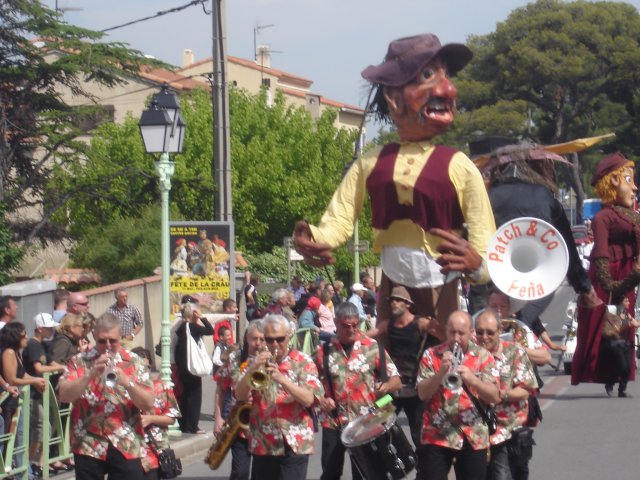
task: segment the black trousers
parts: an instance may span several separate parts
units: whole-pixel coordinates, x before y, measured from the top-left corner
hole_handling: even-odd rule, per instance
[[[279,456],[263,456],[257,455],[253,456],[252,476],[257,480],[305,480],[307,475],[307,471],[309,455],[301,455],[295,454],[287,445],[285,455]]]
[[[334,429],[322,428],[322,450],[321,459],[322,471],[321,480],[338,480],[342,477],[346,448],[342,443],[340,437],[341,432]],[[351,460],[352,476],[352,480],[363,480],[353,460]]]
[[[180,369],[179,373],[183,384],[183,392],[179,399],[179,406],[181,413],[181,418],[178,419],[181,431],[185,433],[196,433],[199,429],[198,425],[200,416],[202,399],[202,378],[198,376],[193,375],[186,370]]]
[[[417,480],[447,480],[454,458],[456,461],[454,467],[456,480],[485,480],[487,467],[487,449],[473,450],[467,440],[465,439],[462,450],[458,450],[432,445],[423,445],[418,451],[419,468],[418,473]]]
[[[75,466],[75,476],[76,480],[104,480],[104,476],[108,474],[108,480],[144,480],[144,474],[140,458],[128,460],[116,449],[110,444],[107,451],[107,455],[104,461],[84,455],[74,454]]]
[[[248,440],[238,437],[232,443],[230,448],[232,457],[231,473],[228,480],[249,480],[251,463],[252,459],[248,446]]]
[[[422,423],[423,403],[417,395],[416,396],[404,398],[394,398],[393,403],[396,408],[396,414],[400,414],[400,411],[404,411],[407,417],[413,443],[416,450],[420,445],[420,438]]]

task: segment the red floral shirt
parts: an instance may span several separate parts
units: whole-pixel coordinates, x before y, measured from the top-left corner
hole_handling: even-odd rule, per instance
[[[452,391],[440,385],[432,397],[425,404],[421,437],[421,444],[429,444],[461,450],[465,436],[474,450],[485,449],[489,446],[488,428],[466,392],[461,387]],[[478,376],[483,381],[499,385],[499,376],[493,356],[485,349],[470,341],[462,363]],[[442,361],[442,355],[449,350],[449,344],[442,344],[425,351],[419,367],[418,382],[431,378],[439,371]],[[477,392],[470,388],[472,394],[477,397]]]
[[[359,332],[359,337],[348,356],[339,341],[334,336],[330,343],[328,368],[332,383],[340,422],[343,425],[366,413],[376,400],[375,383],[381,381],[380,350],[377,341]],[[325,391],[326,397],[330,395],[328,380],[325,376],[323,364],[324,360],[324,351],[322,345],[317,350],[316,363]],[[386,351],[384,351],[386,359],[386,374],[388,378],[399,375],[398,370]],[[320,412],[322,426],[328,428],[336,428],[336,420],[326,412]]]
[[[156,425],[150,425],[145,432],[145,439],[147,443],[146,455],[142,459],[143,468],[145,472],[159,467],[157,453],[157,451],[162,450],[169,447],[169,442],[167,428]],[[154,405],[153,410],[143,413],[151,415],[158,415],[167,416],[175,419],[181,416],[177,402],[172,388],[167,387],[160,379],[153,380],[154,398]]]
[[[535,394],[538,386],[533,368],[524,348],[511,342],[502,341],[502,352],[493,355],[500,375],[500,390],[504,391],[518,387],[528,390],[531,394]],[[490,440],[492,445],[497,445],[511,438],[513,430],[525,425],[528,414],[528,401],[505,401],[495,405],[495,411],[498,418],[498,427]]]
[[[127,459],[140,458],[146,455],[146,444],[138,410],[135,406],[126,388],[118,385],[112,388],[105,386],[101,377],[90,381],[80,398],[74,401],[71,414],[72,429],[71,434],[71,445],[73,453],[92,457],[105,461],[109,442]],[[138,385],[152,391],[153,384],[150,378],[150,373],[140,357],[121,348],[114,358],[115,366],[119,368]],[[62,379],[75,380],[88,374],[99,355],[95,348],[75,355],[66,366]]]
[[[269,382],[268,386],[264,392],[252,390],[251,397],[253,404],[251,413],[249,443],[250,452],[254,455],[263,455],[284,456],[286,443],[296,454],[314,454],[314,436],[313,421],[308,409],[303,406],[277,382]],[[318,400],[324,393],[322,385],[318,378],[318,373],[315,365],[309,356],[296,350],[290,350],[279,364],[278,368],[280,372],[288,377],[293,383],[310,389],[316,398],[314,403],[317,404]]]

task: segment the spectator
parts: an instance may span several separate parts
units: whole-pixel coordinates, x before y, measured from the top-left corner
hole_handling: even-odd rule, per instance
[[[328,286],[320,293],[320,300],[321,304],[318,310],[320,328],[320,332],[319,336],[321,341],[328,341],[336,333],[336,327],[332,310],[329,306],[332,295]]]
[[[65,366],[51,361],[50,354],[45,345],[45,341],[53,337],[56,325],[51,314],[45,313],[39,313],[34,317],[35,329],[34,336],[29,340],[23,352],[24,367],[27,374],[33,377],[42,377],[45,372],[61,372]],[[43,394],[33,387],[30,392],[31,400],[30,434],[29,458],[31,465],[31,471],[34,476],[42,477],[42,460],[43,422],[44,415],[43,408]],[[56,470],[65,469],[64,465],[59,462],[52,467]]]
[[[16,319],[17,317],[18,305],[13,296],[8,295],[0,297],[0,330],[8,323]]]
[[[366,314],[373,318],[377,317],[376,306],[376,296],[374,279],[370,274],[366,272],[362,272],[360,275],[360,282],[366,289],[365,295],[362,300],[364,310]]]
[[[230,329],[226,326],[222,326],[218,331],[219,337],[220,339],[217,343],[214,349],[214,352],[212,356],[212,360],[214,365],[214,375],[218,368],[223,365],[226,351],[232,344],[232,333]]]
[[[88,311],[90,302],[88,298],[81,292],[71,292],[67,300],[67,313],[78,314],[84,313]]]
[[[184,389],[178,400],[182,417],[179,420],[182,433],[205,434],[204,430],[199,429],[198,424],[201,410],[202,396],[202,378],[191,374],[188,369],[187,362],[187,324],[191,335],[197,342],[203,335],[213,335],[214,330],[209,322],[192,304],[188,303],[183,308],[181,322],[176,330],[177,340],[175,351],[175,363]]]
[[[245,298],[246,302],[246,318],[250,321],[256,318],[260,318],[260,311],[258,297],[257,286],[259,282],[259,276],[255,273],[250,275],[250,279],[249,283],[245,286],[244,291]]]
[[[59,324],[62,317],[66,314],[67,308],[67,301],[70,294],[69,290],[61,289],[56,289],[54,292],[54,309],[52,318],[56,324]]]
[[[156,373],[153,378],[154,398],[154,404],[153,409],[141,413],[141,420],[145,435],[145,440],[147,445],[146,454],[142,459],[145,480],[159,480],[158,472],[159,464],[157,452],[169,447],[168,428],[180,415],[176,399],[171,388],[166,386]],[[136,347],[131,352],[142,358],[143,362],[148,369],[151,365],[151,353],[143,347]]]
[[[343,299],[342,293],[344,289],[344,284],[341,280],[337,280],[333,283],[333,287],[335,291],[335,292],[332,298],[333,306],[334,304],[334,309],[345,300]]]
[[[359,314],[360,321],[367,321],[369,317],[366,313],[363,306],[363,299],[365,294],[367,290],[361,283],[354,283],[351,289],[352,294],[348,301],[356,306],[358,310]]]
[[[44,391],[46,384],[44,378],[33,377],[26,372],[21,351],[27,346],[27,334],[24,325],[20,322],[12,322],[5,325],[0,334],[0,347],[2,351],[0,362],[2,375],[10,385],[18,387],[29,385],[41,393]],[[5,425],[9,426],[8,434],[13,432],[11,419],[18,408],[18,397],[10,397],[2,406],[2,413]],[[23,414],[21,411],[16,428],[16,447],[23,445]],[[20,467],[22,464],[22,457],[16,454],[15,459],[16,466]]]
[[[143,329],[143,322],[142,317],[137,307],[128,303],[128,292],[122,288],[117,288],[114,293],[116,302],[107,309],[107,313],[113,314],[120,320],[122,339],[122,343],[125,348],[130,348],[135,337]]]
[[[303,284],[303,279],[301,275],[294,276],[288,289],[294,296],[296,303],[300,298],[306,291]]]

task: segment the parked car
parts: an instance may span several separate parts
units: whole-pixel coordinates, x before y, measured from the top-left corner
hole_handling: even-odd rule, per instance
[[[591,238],[590,238],[587,226],[583,225],[576,225],[571,228],[574,240],[576,246],[580,246],[588,244],[592,242]]]

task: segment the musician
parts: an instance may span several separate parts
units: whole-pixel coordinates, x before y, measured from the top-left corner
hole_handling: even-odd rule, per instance
[[[143,479],[141,457],[144,453],[145,443],[140,411],[152,410],[154,405],[153,386],[150,375],[141,358],[120,347],[120,322],[114,315],[106,313],[97,319],[93,333],[96,343],[93,349],[75,355],[66,367],[58,385],[59,401],[73,404],[71,415],[72,426],[71,445],[74,454],[76,478],[82,480],[92,479],[102,480],[107,473],[110,478]],[[104,375],[107,368],[116,374],[115,385],[106,385]]]
[[[488,350],[494,357],[500,376],[500,402],[494,407],[498,420],[498,429],[490,438],[491,447],[489,468],[487,476],[488,480],[504,480],[528,478],[528,467],[526,476],[521,476],[521,464],[528,465],[532,452],[532,429],[526,426],[528,415],[528,397],[535,394],[538,386],[532,365],[524,349],[518,344],[501,340],[499,315],[495,310],[487,309],[479,314],[475,323],[475,333],[478,344]]]
[[[405,287],[399,286],[393,288],[388,300],[392,319],[379,321],[375,327],[365,333],[369,336],[376,339],[384,345],[401,376],[402,388],[394,394],[394,403],[397,415],[403,409],[407,417],[413,442],[416,448],[420,446],[420,435],[422,411],[422,402],[418,397],[416,386],[416,381],[420,359],[425,348],[432,347],[439,343],[436,337],[428,333],[436,322],[435,319],[422,317],[414,314],[410,310],[414,304],[409,293]]]
[[[469,391],[484,404],[499,403],[499,378],[493,357],[489,352],[472,341],[473,326],[470,315],[462,311],[455,311],[449,316],[446,327],[446,342],[427,350],[422,357],[418,377],[418,396],[425,402],[421,438],[422,447],[418,451],[420,479],[446,479],[454,459],[457,480],[485,480],[489,442],[488,428],[470,397]],[[451,389],[442,384],[452,370],[459,375],[459,385]],[[454,359],[453,350],[460,350],[462,359],[457,363]]]
[[[376,341],[363,334],[359,328],[359,315],[357,307],[348,301],[337,306],[335,310],[336,335],[329,342],[319,346],[317,352],[316,363],[324,388],[325,395],[319,400],[322,412],[322,472],[321,480],[337,480],[342,476],[345,448],[340,439],[341,431],[349,422],[366,413],[376,400],[383,395],[401,389],[401,381],[397,369],[388,354]],[[362,478],[352,459],[352,479],[358,480]]]
[[[436,137],[445,131],[454,119],[457,91],[449,77],[463,68],[471,59],[472,53],[466,46],[459,44],[441,45],[438,37],[431,33],[393,40],[390,44],[385,59],[380,65],[367,67],[361,74],[375,89],[371,110],[383,121],[393,121],[401,142],[386,145],[366,154],[352,165],[334,195],[318,226],[310,226],[304,222],[297,222],[294,232],[295,246],[309,264],[318,266],[334,262],[331,250],[346,242],[351,236],[367,195],[371,198],[372,222],[374,229],[374,251],[381,253],[382,276],[377,309],[379,319],[390,319],[389,305],[385,302],[394,286],[405,285],[415,303],[415,314],[437,318],[439,322],[438,337],[444,339],[445,322],[449,314],[458,308],[458,279],[461,273],[473,282],[486,283],[488,276],[483,260],[489,240],[495,231],[493,216],[482,178],[478,170],[463,153],[436,144]],[[465,222],[468,227],[469,243],[460,236]]]
[[[264,320],[264,337],[268,350],[257,354],[236,385],[236,396],[239,401],[252,401],[250,428],[250,451],[253,456],[253,475],[256,480],[270,480],[274,479],[291,480],[305,480],[309,455],[314,453],[314,428],[310,408],[316,406],[325,392],[318,378],[316,366],[308,355],[289,348],[291,329],[288,320],[280,315],[268,315]],[[252,373],[261,368],[265,368],[270,380],[263,390],[252,389],[249,383]]]
[[[229,356],[217,373],[217,384],[215,400],[214,417],[215,421],[214,434],[219,435],[236,401],[234,393],[236,383],[254,357],[265,348],[263,320],[259,319],[250,322],[246,330],[242,349],[231,352]],[[232,457],[230,480],[249,480],[251,461],[247,437],[242,429],[232,443],[230,449]],[[226,401],[231,396],[231,402]]]

